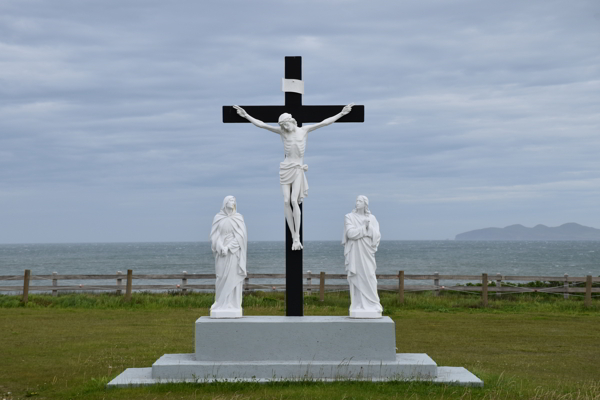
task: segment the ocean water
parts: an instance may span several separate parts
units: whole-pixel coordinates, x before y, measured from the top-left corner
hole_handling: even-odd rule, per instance
[[[478,275],[482,273],[507,275],[562,276],[567,273],[571,276],[600,275],[600,242],[526,242],[522,241],[506,242],[436,241],[382,241],[376,256],[379,274],[394,274],[401,270],[408,274],[427,274],[438,272],[443,275],[447,274]],[[184,242],[180,243],[114,243],[58,244],[0,244],[0,275],[22,275],[25,269],[30,269],[33,275],[46,275],[56,271],[60,274],[113,274],[130,269],[139,274],[171,274],[184,272],[193,273],[214,273],[214,259],[208,242]],[[344,273],[343,247],[339,241],[306,241],[304,253],[304,271],[335,273],[340,274]],[[283,242],[248,242],[247,267],[249,273],[285,273],[285,250]],[[17,281],[0,281],[0,286],[23,285]],[[35,281],[31,284],[49,284],[42,281]]]

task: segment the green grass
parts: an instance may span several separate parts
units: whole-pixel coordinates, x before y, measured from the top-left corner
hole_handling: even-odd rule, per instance
[[[32,295],[27,306],[21,305],[17,296],[0,296],[0,398],[19,399],[28,397],[50,399],[88,398],[93,399],[317,399],[455,399],[600,399],[600,301],[595,299],[591,308],[584,307],[581,298],[565,300],[561,296],[536,294],[501,297],[498,301],[491,295],[489,307],[481,308],[479,296],[449,293],[437,297],[429,293],[407,294],[405,304],[398,304],[394,293],[381,293],[384,312],[396,321],[398,352],[427,352],[439,365],[464,366],[485,381],[484,389],[434,385],[423,383],[381,383],[347,382],[328,383],[292,382],[265,384],[242,384],[238,383],[159,385],[150,387],[106,390],[105,384],[128,367],[148,367],[164,353],[185,353],[194,351],[194,320],[207,313],[212,301],[211,295],[193,293],[183,296],[176,293],[149,294],[135,292],[131,303],[123,303],[122,297],[110,294],[80,294],[58,296]],[[284,299],[282,293],[259,293],[243,298],[246,315],[284,315]],[[330,293],[322,304],[316,296],[306,297],[305,310],[306,315],[347,315],[348,299],[347,293]]]
[[[597,297],[589,308],[584,307],[583,296],[571,295],[570,299],[565,300],[562,295],[544,293],[540,292],[534,293],[505,294],[499,297],[489,293],[489,305],[485,309],[481,305],[480,294],[453,292],[448,291],[436,296],[431,292],[406,293],[404,304],[398,304],[396,292],[380,292],[385,315],[392,315],[399,310],[415,310],[447,312],[470,310],[479,310],[485,312],[553,312],[588,313],[600,312],[600,302]],[[0,308],[76,308],[99,309],[150,309],[173,308],[209,308],[214,300],[214,294],[193,292],[183,295],[178,290],[173,292],[153,293],[145,292],[133,293],[131,302],[124,302],[123,296],[112,293],[64,293],[56,297],[46,294],[31,294],[27,306],[21,305],[21,296],[13,295],[0,295]],[[305,296],[305,312],[320,314],[325,313],[342,314],[347,311],[349,303],[348,292],[326,293],[325,302],[320,302],[317,295]],[[269,313],[276,312],[285,312],[284,292],[256,292],[244,297],[243,303],[244,309],[269,309]]]

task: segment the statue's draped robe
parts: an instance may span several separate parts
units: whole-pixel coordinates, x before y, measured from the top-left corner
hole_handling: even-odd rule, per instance
[[[354,212],[346,214],[344,232],[342,243],[345,247],[344,251],[346,272],[347,270],[351,297],[351,304],[350,311],[369,311],[382,312],[382,308],[377,291],[376,268],[375,253],[377,250],[381,237],[377,220],[372,214],[366,215],[362,215]],[[369,231],[373,232],[371,237],[364,236],[368,233],[363,223],[368,219],[370,223]]]
[[[215,303],[211,306],[211,310],[222,310],[241,309],[243,284],[246,275],[247,233],[245,223],[241,214],[234,212],[228,216],[224,207],[215,217],[213,221],[210,238],[212,243],[212,250],[215,257],[216,280],[215,299]],[[228,250],[225,256],[222,256],[220,250],[227,245]]]

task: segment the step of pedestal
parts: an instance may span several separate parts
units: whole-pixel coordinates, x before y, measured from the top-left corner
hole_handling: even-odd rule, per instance
[[[208,383],[220,380],[218,379],[209,379],[202,381],[194,378],[182,379],[165,379],[167,380],[156,379],[152,377],[152,368],[128,368],[106,385],[109,388],[121,388],[135,386],[144,386],[170,382],[173,383],[187,382],[196,383],[201,382]],[[430,380],[425,379],[424,381],[430,381],[434,383],[451,385],[466,386],[483,387],[485,383],[464,368],[460,367],[438,367],[438,376]],[[234,379],[229,381],[246,382],[269,382],[278,381],[275,379]],[[391,379],[376,379],[374,377],[371,381],[387,381]],[[335,379],[321,379],[325,382],[336,381]],[[415,379],[407,379],[410,381]]]
[[[427,354],[397,354],[394,361],[344,359],[333,361],[296,360],[278,361],[250,361],[220,362],[196,360],[195,354],[168,354],[163,356],[152,365],[152,378],[159,380],[195,380],[199,382],[218,380],[242,381],[261,380],[410,380],[414,379],[431,380],[437,377],[437,365]]]

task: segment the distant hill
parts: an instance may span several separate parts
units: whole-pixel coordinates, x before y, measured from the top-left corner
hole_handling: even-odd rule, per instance
[[[455,240],[478,240],[501,241],[506,240],[543,241],[600,241],[600,229],[583,226],[576,223],[566,223],[557,227],[550,227],[540,224],[532,228],[528,228],[520,224],[512,225],[502,228],[489,228],[474,230],[456,235]]]

